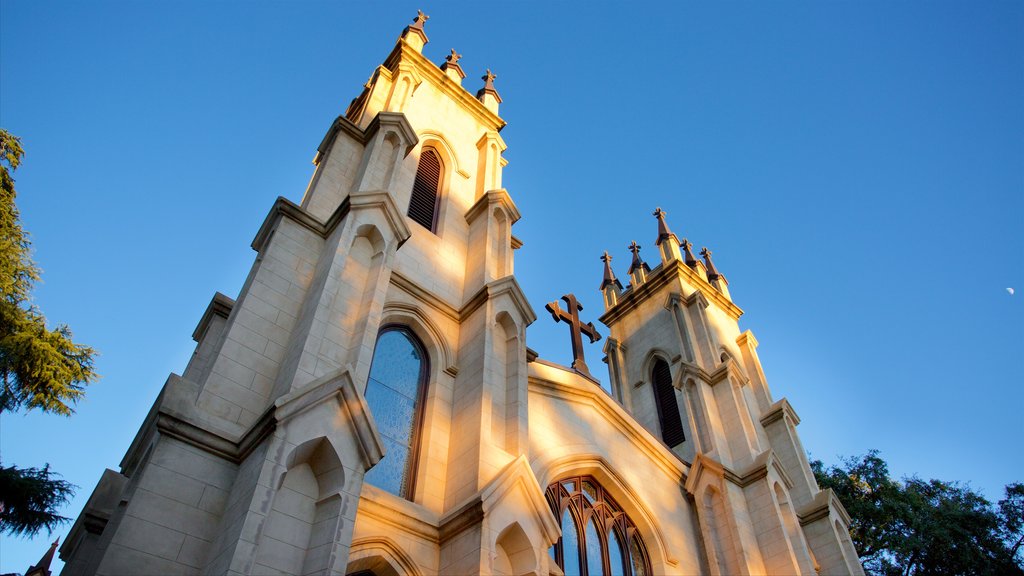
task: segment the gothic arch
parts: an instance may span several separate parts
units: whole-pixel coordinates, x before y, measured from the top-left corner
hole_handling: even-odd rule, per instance
[[[673,364],[673,355],[669,354],[664,348],[656,347],[648,351],[644,357],[640,366],[642,378],[645,383],[650,383],[652,370],[658,359],[662,360],[671,368]],[[678,369],[673,376],[673,380],[676,380],[675,376],[679,374]],[[678,387],[674,381],[673,386]]]
[[[534,461],[540,486],[544,487],[561,478],[569,476],[590,475],[608,491],[633,522],[645,544],[654,574],[663,573],[669,565],[678,566],[678,559],[671,555],[654,515],[634,491],[621,479],[621,475],[599,454],[597,446],[581,446],[581,452],[562,456],[556,456],[544,461]]]
[[[412,558],[393,541],[385,536],[362,538],[352,542],[345,574],[353,574],[362,571],[372,571],[373,574],[381,576],[422,576],[422,573]]]
[[[450,374],[456,373],[455,357],[449,344],[441,331],[431,319],[416,306],[402,302],[386,302],[383,308],[381,326],[396,324],[405,326],[419,338],[425,349],[430,359],[431,368],[430,381],[435,382],[440,376],[439,371],[443,370]]]
[[[494,543],[493,548],[495,552],[493,570],[496,575],[519,576],[538,573],[540,565],[537,548],[530,540],[521,526],[518,522],[514,522],[501,530]]]
[[[461,175],[463,171],[460,167],[461,164],[456,157],[454,148],[444,136],[440,132],[427,130],[418,134],[420,141],[420,147],[421,151],[425,147],[433,147],[439,154],[443,163],[450,168],[450,173],[458,173]],[[443,180],[442,184],[449,184],[451,181]]]

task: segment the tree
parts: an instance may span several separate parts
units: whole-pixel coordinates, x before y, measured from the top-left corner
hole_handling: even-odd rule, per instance
[[[886,462],[873,450],[863,456],[841,459],[841,465],[826,468],[820,460],[812,461],[811,465],[820,487],[833,489],[851,516],[850,534],[868,574],[893,575],[941,575],[1024,574],[1024,567],[1018,554],[1024,531],[1024,486],[1015,483],[1006,487],[1007,497],[995,507],[981,495],[960,483],[935,480],[927,481],[912,477],[897,481],[890,478]]]
[[[72,407],[83,395],[85,386],[97,378],[93,365],[95,353],[92,348],[75,343],[68,327],[62,324],[51,330],[47,327],[45,318],[38,308],[31,304],[31,291],[40,271],[30,257],[31,243],[22,228],[15,201],[16,195],[12,173],[19,165],[24,154],[20,139],[0,128],[0,413],[38,409],[44,412],[68,416],[74,412]],[[0,530],[16,535],[34,535],[44,528],[50,530],[66,519],[57,514],[57,509],[69,499],[73,487],[50,471],[48,465],[41,468],[0,467]]]

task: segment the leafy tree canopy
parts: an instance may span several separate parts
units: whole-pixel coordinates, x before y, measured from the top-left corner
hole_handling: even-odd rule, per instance
[[[1024,484],[1014,483],[1006,487],[1006,497],[995,506],[964,484],[912,477],[897,481],[890,477],[887,465],[873,449],[863,456],[841,459],[841,465],[827,467],[819,460],[812,461],[811,466],[820,487],[833,489],[851,516],[850,534],[867,573],[890,576],[933,575],[986,575],[991,574],[1024,575],[1024,561],[1021,557],[1021,545],[1024,540]]]
[[[31,291],[40,271],[30,257],[31,244],[20,222],[12,173],[19,165],[24,152],[19,138],[0,128],[0,413],[35,409],[66,416],[74,412],[72,407],[84,394],[84,386],[96,380],[97,376],[93,368],[95,352],[92,348],[74,343],[70,329],[65,324],[49,330],[44,316],[31,302]],[[57,509],[67,502],[72,493],[72,485],[57,478],[46,465],[42,468],[0,467],[0,531],[16,535],[32,536],[44,528],[50,530],[66,519],[57,514]]]

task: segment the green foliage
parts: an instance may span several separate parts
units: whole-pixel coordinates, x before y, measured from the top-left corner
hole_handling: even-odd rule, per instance
[[[72,405],[82,397],[84,386],[98,378],[93,367],[93,348],[75,343],[67,326],[61,325],[50,331],[42,313],[30,303],[32,286],[39,278],[39,271],[30,255],[31,244],[20,222],[12,173],[18,166],[24,153],[19,139],[0,128],[0,412],[35,409],[66,416],[73,413]],[[66,503],[72,494],[73,486],[51,474],[48,465],[41,468],[0,467],[0,531],[21,536],[32,536],[44,528],[50,530],[67,519],[57,514],[57,509]]]
[[[73,412],[72,405],[83,395],[83,386],[95,380],[97,376],[93,368],[93,348],[75,343],[68,327],[62,324],[51,330],[47,328],[45,318],[38,309],[29,303],[33,284],[39,277],[39,271],[30,256],[30,243],[21,226],[15,200],[14,180],[10,174],[20,163],[23,152],[19,139],[0,129],[0,290],[0,377],[2,381],[0,392],[0,412],[37,409],[62,415],[69,415]]]
[[[1024,574],[1020,553],[1024,520],[1024,486],[1018,483],[1006,487],[1007,497],[996,507],[965,485],[934,480],[925,481],[913,476],[896,482],[889,475],[887,465],[874,450],[863,456],[841,459],[841,465],[826,468],[821,461],[812,461],[811,466],[820,487],[833,489],[851,516],[850,534],[867,573],[883,575],[943,575]]]
[[[59,523],[66,522],[67,518],[57,515],[54,510],[66,503],[72,495],[74,486],[63,480],[58,479],[56,474],[50,472],[48,466],[41,469],[35,468],[22,469],[12,467],[0,467],[0,494],[3,498],[3,506],[0,510],[0,532],[7,532],[12,535],[32,537],[44,528],[51,532]]]

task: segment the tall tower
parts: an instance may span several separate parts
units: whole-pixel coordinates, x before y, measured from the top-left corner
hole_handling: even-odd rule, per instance
[[[606,310],[600,319],[611,329],[605,347],[614,396],[635,419],[685,461],[692,463],[684,485],[693,502],[712,574],[811,574],[864,573],[848,535],[849,518],[832,492],[819,490],[795,429],[800,420],[787,399],[773,400],[756,352],[757,341],[749,330],[741,332],[737,322],[743,311],[732,302],[726,278],[715,267],[710,249],[702,249],[703,262],[694,256],[692,243],[671,233],[661,208],[653,212],[657,220],[656,248],[660,263],[652,270],[640,257],[640,247],[634,242],[629,286],[624,291],[604,256],[605,272],[601,286]]]
[[[171,375],[117,472],[107,470],[61,551],[69,574],[201,573],[206,574],[342,574],[374,568],[366,549],[391,548],[401,563],[419,546],[418,562],[442,571],[458,565],[463,573],[481,570],[483,527],[474,517],[473,496],[526,449],[526,328],[536,317],[511,273],[518,241],[510,231],[520,215],[509,193],[501,188],[504,144],[495,76],[488,70],[475,96],[461,86],[465,75],[454,49],[440,67],[423,56],[427,15],[420,13],[342,116],[333,122],[316,151],[314,173],[300,204],[279,197],[252,242],[257,258],[236,300],[217,293],[194,333],[197,349],[182,375]],[[432,547],[391,528],[396,521],[427,532]]]

